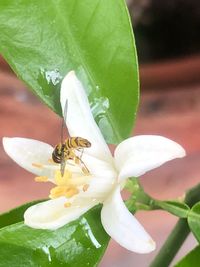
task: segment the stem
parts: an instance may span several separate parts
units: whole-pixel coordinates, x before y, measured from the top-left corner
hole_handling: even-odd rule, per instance
[[[150,266],[151,267],[168,267],[172,260],[179,250],[185,240],[190,232],[190,230],[188,226],[187,219],[179,219],[177,223],[163,246],[160,250],[158,254],[153,261]],[[200,201],[200,184],[198,184],[198,185],[192,188],[186,193],[185,202],[188,206],[192,207],[196,202]]]

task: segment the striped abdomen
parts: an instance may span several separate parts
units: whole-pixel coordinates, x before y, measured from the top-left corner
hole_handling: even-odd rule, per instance
[[[65,144],[67,149],[74,149],[83,148],[87,148],[91,146],[91,144],[88,140],[81,137],[69,137],[71,138],[67,138],[65,141]]]

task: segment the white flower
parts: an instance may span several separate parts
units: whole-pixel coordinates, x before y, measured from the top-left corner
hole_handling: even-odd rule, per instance
[[[148,253],[155,249],[155,243],[136,219],[127,209],[121,197],[120,192],[129,177],[138,177],[170,160],[185,156],[185,151],[180,145],[168,139],[161,136],[145,135],[132,137],[124,141],[117,146],[113,157],[97,125],[94,120],[90,110],[89,103],[82,85],[72,70],[67,74],[62,83],[61,90],[61,104],[63,111],[65,106],[66,100],[68,101],[68,109],[66,123],[71,136],[79,136],[85,138],[91,142],[92,146],[84,150],[82,159],[91,174],[85,175],[79,166],[67,162],[63,178],[60,173],[60,165],[51,162],[53,147],[45,143],[31,139],[17,138],[4,138],[3,141],[4,148],[8,155],[21,166],[31,172],[37,175],[36,181],[49,181],[57,185],[51,190],[50,197],[53,199],[35,205],[27,209],[24,215],[25,223],[29,226],[34,228],[49,229],[56,229],[77,218],[91,208],[99,203],[103,203],[103,207],[101,213],[101,221],[106,232],[116,241],[122,246],[132,251],[139,253]]]

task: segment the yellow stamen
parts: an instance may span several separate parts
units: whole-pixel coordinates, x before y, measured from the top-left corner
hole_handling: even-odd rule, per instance
[[[39,177],[35,177],[35,181],[38,182],[47,182],[48,181],[48,177],[44,176],[37,176]]]
[[[43,168],[43,165],[39,163],[32,163],[32,166],[35,167],[39,168]]]
[[[60,170],[59,170],[55,172],[55,183],[60,186],[67,186],[65,185],[70,184],[71,176],[72,178],[72,173],[70,171],[66,170],[65,171],[63,177],[61,174]]]
[[[75,164],[79,164],[80,162],[79,158],[77,157],[76,156],[74,162],[75,160]]]
[[[50,196],[49,197],[53,199],[56,198],[61,197],[59,196],[64,196],[66,191],[68,190],[68,187],[64,186],[57,186],[53,188],[52,188],[50,192]]]
[[[71,206],[71,203],[69,202],[67,202],[63,205],[67,208]]]
[[[85,193],[88,189],[90,187],[88,186],[90,185],[86,184],[82,186],[84,187],[82,188]]]
[[[64,196],[69,198],[79,193],[79,190],[77,188],[70,186],[57,186],[51,189],[49,197],[52,199],[59,198],[57,197]]]
[[[84,167],[82,167],[82,170],[85,175],[89,175],[90,173],[88,169]]]
[[[54,163],[54,164],[56,163],[52,160],[54,159],[49,158],[51,159],[48,159],[48,163]]]
[[[71,189],[68,189],[65,195],[65,196],[69,198],[79,193],[79,190],[77,188],[73,187],[69,188]]]

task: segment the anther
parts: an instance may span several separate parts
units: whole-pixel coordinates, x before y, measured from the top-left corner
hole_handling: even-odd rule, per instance
[[[76,188],[74,187],[69,188],[66,192],[65,195],[65,196],[69,198],[79,193],[79,190]]]
[[[90,173],[88,169],[84,167],[82,167],[82,170],[85,175],[89,175]]]
[[[39,168],[43,168],[43,165],[39,163],[32,163],[32,166],[35,167]]]
[[[90,185],[86,184],[82,186],[84,187],[82,188],[85,193],[88,189],[90,187],[88,186]]]
[[[59,197],[65,195],[66,190],[68,190],[68,188],[64,186],[57,186],[51,189],[49,197],[52,199],[58,198]]]
[[[48,181],[48,177],[44,176],[38,176],[37,178],[36,176],[34,180],[37,182],[47,182]]]
[[[75,164],[79,164],[80,162],[79,158],[77,157],[75,157]]]
[[[66,202],[64,205],[64,207],[68,208],[69,206],[70,208],[71,204],[70,202]]]

